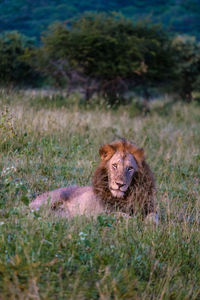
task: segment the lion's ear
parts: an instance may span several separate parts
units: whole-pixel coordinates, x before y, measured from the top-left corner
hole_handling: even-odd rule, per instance
[[[135,158],[139,166],[142,166],[142,162],[143,162],[145,157],[144,156],[144,149],[142,148],[137,149],[136,151],[134,151],[133,155]]]
[[[99,149],[99,152],[101,160],[105,160],[104,161],[108,160],[112,157],[115,152],[114,146],[113,148],[112,145],[107,144],[103,146]]]

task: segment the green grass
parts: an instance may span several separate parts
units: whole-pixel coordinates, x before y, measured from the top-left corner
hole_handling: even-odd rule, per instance
[[[0,299],[143,299],[199,299],[200,295],[200,178],[200,107],[197,103],[187,104],[156,101],[152,103],[151,113],[145,117],[135,114],[135,104],[111,110],[107,107],[79,108],[77,104],[69,105],[71,100],[60,97],[52,99],[26,93],[9,93],[1,91],[0,102],[3,113],[0,118],[0,279]],[[49,214],[44,209],[34,212],[29,210],[28,203],[39,193],[55,188],[72,184],[86,185],[90,183],[92,175],[99,160],[98,150],[101,145],[120,137],[124,137],[133,141],[145,148],[146,158],[155,175],[157,184],[157,198],[156,202],[161,222],[158,227],[145,225],[139,218],[126,219],[103,215],[94,220],[83,217],[78,217],[71,220],[59,219]],[[47,103],[42,106],[38,98]]]

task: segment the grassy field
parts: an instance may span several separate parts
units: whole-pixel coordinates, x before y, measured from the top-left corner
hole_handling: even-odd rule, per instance
[[[112,299],[200,299],[200,139],[200,107],[199,103],[187,104],[177,103],[173,104],[169,101],[156,101],[151,104],[151,113],[146,116],[139,116],[137,105],[133,104],[113,110],[108,107],[88,107],[78,106],[75,95],[69,99],[59,96],[52,96],[21,92],[15,93],[1,90],[0,95],[1,114],[0,122],[0,299],[99,299],[103,300]],[[102,215],[95,219],[80,217],[71,220],[57,219],[44,210],[33,212],[29,210],[28,203],[39,193],[55,188],[72,184],[86,185],[90,183],[92,175],[99,161],[98,150],[101,145],[122,136],[145,148],[147,160],[155,174],[157,185],[157,198],[156,202],[160,220],[159,227],[145,225],[139,218],[119,219],[112,215]]]

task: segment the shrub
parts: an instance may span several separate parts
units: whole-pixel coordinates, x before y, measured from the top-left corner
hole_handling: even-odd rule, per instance
[[[33,48],[33,40],[21,34],[16,31],[8,32],[0,35],[0,83],[5,85],[21,84],[25,84],[33,82],[36,78],[37,74],[24,59],[24,57],[29,55],[29,51]]]

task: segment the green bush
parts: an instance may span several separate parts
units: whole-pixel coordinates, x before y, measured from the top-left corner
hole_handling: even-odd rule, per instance
[[[81,18],[74,23],[70,29],[61,24],[54,24],[45,34],[42,39],[43,43],[33,60],[38,62],[38,69],[53,78],[57,85],[67,84],[69,90],[74,87],[81,87],[84,91],[86,100],[89,100],[94,93],[102,96],[112,105],[118,103],[124,102],[124,95],[129,91],[139,86],[144,92],[145,98],[148,93],[148,88],[162,84],[169,80],[173,64],[173,57],[170,45],[170,39],[159,26],[135,24],[131,21],[115,15],[110,15],[102,14],[89,14]]]
[[[179,94],[182,99],[189,102],[193,99],[193,92],[199,90],[200,76],[200,43],[196,41],[195,37],[183,36],[178,36],[174,38],[174,39],[172,44],[175,50],[176,68],[175,70],[176,80],[174,80],[173,85],[176,90]]]
[[[29,55],[29,51],[33,48],[33,39],[28,38],[21,34],[16,31],[8,32],[0,35],[0,83],[4,85],[8,85],[21,84],[29,84],[36,80],[37,75],[36,73],[25,60],[24,57]]]

